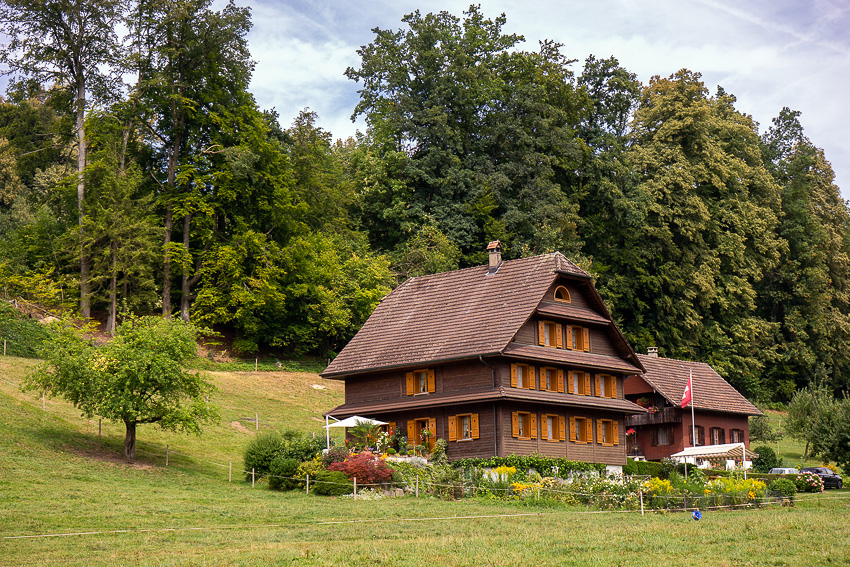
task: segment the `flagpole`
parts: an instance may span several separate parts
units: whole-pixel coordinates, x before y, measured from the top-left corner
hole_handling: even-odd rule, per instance
[[[691,389],[691,434],[694,439],[694,448],[699,444],[699,439],[697,439],[697,428],[696,423],[694,420],[694,371],[689,368],[688,371],[688,383]]]

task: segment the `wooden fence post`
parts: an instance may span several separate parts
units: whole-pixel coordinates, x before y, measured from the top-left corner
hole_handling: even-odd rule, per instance
[[[417,474],[416,483],[416,491],[415,493],[417,499],[419,496],[419,477]]]
[[[169,445],[166,445],[166,461],[165,466],[168,466],[169,460]]]
[[[357,479],[356,475],[353,479],[354,487],[354,491],[353,493],[354,497],[355,502],[357,498]]]
[[[306,494],[309,495],[309,474],[307,474],[306,477]]]
[[[232,461],[233,460],[229,461],[229,469],[228,482],[232,482]]]
[[[639,492],[640,498],[641,514],[643,517],[644,513],[644,509],[643,492],[641,489]]]
[[[255,485],[255,470],[256,469],[252,468],[252,489]]]

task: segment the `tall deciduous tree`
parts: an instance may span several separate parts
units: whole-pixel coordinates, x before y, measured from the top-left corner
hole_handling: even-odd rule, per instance
[[[91,341],[83,340],[75,330],[67,328],[46,346],[44,367],[26,379],[25,389],[59,396],[69,401],[87,417],[96,416],[125,423],[124,455],[128,461],[135,460],[137,426],[144,424],[156,424],[163,429],[199,433],[202,424],[217,419],[217,409],[208,402],[215,388],[201,374],[185,370],[182,365],[197,354],[196,328],[179,320],[172,321],[157,317],[128,318],[118,328],[115,339],[99,347]]]
[[[644,90],[634,119],[629,159],[640,175],[640,189],[648,198],[646,219],[641,227],[634,227],[633,235],[642,250],[642,260],[614,268],[630,278],[635,289],[635,304],[620,310],[626,332],[634,339],[651,332],[667,355],[707,361],[747,395],[765,396],[760,380],[766,364],[772,360],[774,325],[757,316],[756,287],[764,273],[776,266],[788,245],[775,234],[779,209],[779,188],[763,164],[756,127],[751,118],[734,110],[735,99],[721,90],[710,98],[698,74],[683,70],[666,79],[654,77]]]
[[[369,130],[371,150],[392,165],[381,173],[393,173],[397,178],[366,188],[381,191],[380,202],[403,216],[400,222],[379,211],[367,221],[387,228],[371,231],[399,240],[374,244],[393,248],[418,232],[421,225],[432,224],[463,250],[466,264],[483,260],[483,242],[497,238],[517,250],[537,251],[556,247],[568,250],[576,247],[575,230],[577,206],[562,193],[558,180],[579,161],[583,148],[572,132],[588,100],[575,91],[569,61],[561,55],[557,44],[542,41],[539,53],[516,50],[523,37],[502,32],[507,18],[486,19],[477,6],[471,6],[462,20],[446,12],[423,15],[417,11],[402,18],[408,29],[393,31],[375,29],[375,41],[360,49],[361,66],[347,69],[346,76],[363,84],[354,116],[365,115]],[[374,206],[364,202],[365,211],[372,214]]]
[[[188,321],[192,287],[200,278],[199,257],[211,244],[208,237],[199,238],[200,246],[193,250],[193,229],[198,227],[207,234],[214,232],[214,223],[208,222],[210,186],[216,164],[224,160],[223,150],[229,145],[228,135],[239,130],[241,109],[255,110],[253,100],[247,90],[253,66],[245,37],[250,27],[250,9],[236,7],[232,0],[219,11],[211,9],[211,0],[153,0],[140,3],[129,19],[135,53],[132,65],[138,74],[138,84],[134,90],[141,122],[145,127],[146,137],[154,149],[153,173],[161,183],[160,200],[165,210],[162,287],[162,313],[169,317],[172,312],[172,261],[178,261],[181,268],[181,317]],[[175,230],[182,233],[182,244],[173,241]]]
[[[103,100],[114,94],[115,76],[108,74],[122,53],[114,30],[122,15],[123,2],[119,0],[4,0],[0,5],[0,29],[9,41],[0,51],[0,62],[8,66],[7,74],[12,74],[16,80],[34,80],[41,84],[55,85],[65,90],[75,115],[77,154],[77,203],[81,238],[85,212],[85,170],[87,154],[87,140],[85,128],[86,111],[93,101]],[[80,255],[80,310],[84,317],[90,316],[90,262],[85,253]]]
[[[782,213],[777,231],[788,243],[788,252],[767,275],[760,288],[760,301],[765,318],[778,324],[779,359],[766,372],[778,399],[788,399],[798,387],[827,388],[837,392],[848,387],[847,373],[850,368],[850,214],[837,186],[833,182],[834,174],[822,151],[814,146],[804,135],[798,113],[785,107],[762,138],[766,162],[781,188]]]

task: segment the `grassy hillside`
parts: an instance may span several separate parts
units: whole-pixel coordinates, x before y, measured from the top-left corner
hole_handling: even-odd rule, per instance
[[[796,507],[737,512],[709,512],[697,523],[685,514],[591,513],[581,508],[550,507],[478,499],[454,502],[410,498],[357,501],[272,492],[261,486],[253,489],[234,473],[234,483],[227,482],[227,469],[219,466],[232,460],[237,470],[245,442],[252,434],[254,411],[260,412],[260,429],[291,427],[320,433],[319,414],[341,400],[341,386],[307,373],[218,373],[211,376],[221,389],[222,424],[207,428],[201,437],[178,436],[143,427],[139,431],[139,463],[129,466],[120,460],[123,431],[116,425],[105,425],[102,439],[98,439],[96,422],[89,424],[64,402],[49,399],[43,412],[40,400],[19,392],[16,386],[35,363],[24,359],[0,359],[0,565],[331,565],[498,565],[509,564],[720,565],[843,564],[850,542],[846,525],[849,492],[836,490],[799,503]],[[167,468],[164,459],[166,443],[172,451]]]

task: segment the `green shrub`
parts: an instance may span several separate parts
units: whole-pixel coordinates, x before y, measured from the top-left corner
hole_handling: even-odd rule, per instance
[[[281,455],[277,455],[271,463],[269,470],[269,488],[276,490],[292,490],[298,487],[298,481],[296,477],[300,463],[298,460]]]
[[[329,496],[339,496],[353,493],[353,484],[344,473],[337,471],[322,471],[316,474],[315,480],[311,480],[311,491],[318,495]]]
[[[246,480],[251,480],[251,474],[252,468],[255,472],[256,478],[260,478],[268,473],[272,462],[280,453],[283,441],[280,435],[276,432],[262,432],[249,441],[244,453],[244,467]]]
[[[773,468],[782,466],[782,462],[773,449],[767,446],[759,446],[752,450],[760,456],[753,460],[753,468],[756,472],[763,473],[768,473]]]
[[[654,477],[660,477],[661,473],[661,464],[656,462],[644,461],[636,461],[630,458],[629,458],[623,469],[623,473],[628,476],[641,475],[648,475]]]
[[[794,497],[797,491],[795,482],[789,478],[780,478],[772,481],[768,486],[768,491],[780,492],[787,497]]]
[[[537,454],[528,456],[510,455],[506,457],[476,458],[471,458],[455,460],[450,464],[455,468],[467,470],[477,467],[496,468],[502,466],[515,467],[519,472],[526,473],[529,469],[533,469],[543,477],[550,477],[569,478],[573,473],[594,471],[601,473],[606,469],[606,465],[601,463],[592,463],[580,461],[572,461],[565,458],[557,458],[543,457]]]
[[[50,338],[50,334],[44,326],[36,321],[28,318],[5,301],[0,300],[0,342],[6,340],[6,355],[30,358],[38,357],[44,341]]]
[[[428,459],[434,464],[439,465],[447,464],[448,460],[446,455],[446,451],[448,447],[448,440],[441,438],[436,440],[434,447]]]
[[[284,430],[281,434],[282,443],[281,448],[279,453],[286,457],[295,459],[300,462],[311,460],[321,453],[325,445],[325,440],[321,438],[317,438],[295,430]]]

